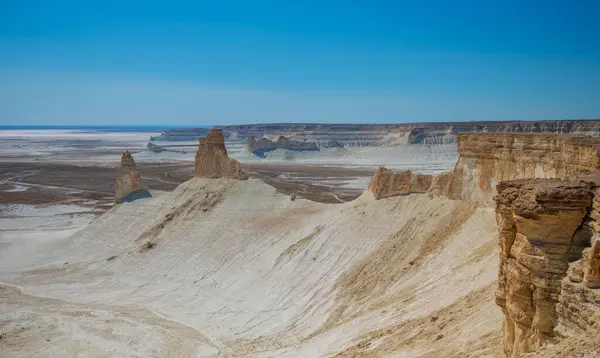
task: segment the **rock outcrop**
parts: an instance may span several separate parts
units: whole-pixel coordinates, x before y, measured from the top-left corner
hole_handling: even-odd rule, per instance
[[[149,142],[146,147],[147,150],[156,153],[158,153],[163,152],[168,150],[164,147],[159,145],[157,145],[151,142]]]
[[[379,167],[374,175],[371,179],[368,185],[368,189],[373,195],[377,199],[398,195],[413,193],[424,193],[428,191],[432,184],[434,176],[429,174],[424,174],[412,173],[410,170],[398,172],[394,172],[391,170],[384,167]]]
[[[443,187],[436,185],[437,191],[451,198],[469,200],[492,206],[496,184],[502,181],[519,179],[542,178],[555,178],[564,179],[581,172],[596,171],[600,169],[600,139],[583,136],[509,133],[458,133],[457,138],[459,158],[454,169],[446,179]]]
[[[504,350],[507,356],[516,357],[523,353],[536,351],[549,341],[555,342],[600,328],[597,323],[600,316],[600,295],[598,275],[600,268],[600,246],[598,242],[597,219],[600,207],[600,198],[596,183],[575,178],[571,180],[547,179],[519,180],[504,182],[497,185],[496,214],[499,232],[500,262],[496,302],[502,309],[505,316],[503,324],[504,338]]]
[[[296,151],[318,151],[319,149],[315,142],[305,142],[292,140],[281,135],[276,142],[263,137],[258,140],[253,136],[248,137],[247,147],[248,151],[257,155],[263,157],[265,153],[278,149],[284,149]]]
[[[134,192],[144,189],[141,183],[141,176],[138,168],[130,152],[126,150],[122,155],[120,168],[118,168],[115,183],[115,202],[118,203],[124,198]]]
[[[223,132],[219,129],[214,129],[205,137],[199,138],[199,146],[195,158],[195,177],[219,178],[223,177],[228,178],[242,178],[243,174],[240,163],[236,160],[229,158],[225,146]]]

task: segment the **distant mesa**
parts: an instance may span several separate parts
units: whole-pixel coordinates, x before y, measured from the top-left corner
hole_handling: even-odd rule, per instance
[[[227,152],[225,145],[223,133],[220,129],[214,129],[205,137],[199,138],[199,144],[195,159],[195,176],[209,178],[234,178],[241,179],[245,177],[245,173],[242,172],[240,162],[229,158]]]
[[[173,129],[170,129],[158,136],[154,136],[150,137],[150,142],[159,141],[194,141],[201,137],[209,134],[212,129],[206,128],[177,128]]]
[[[292,140],[281,135],[276,142],[263,137],[258,140],[253,136],[248,137],[247,147],[248,151],[260,157],[265,157],[265,153],[278,149],[285,149],[295,151],[319,151],[319,148],[316,143],[308,142],[304,142]]]
[[[164,147],[159,145],[157,145],[151,142],[149,142],[146,147],[147,150],[156,153],[158,153],[163,152],[168,150]]]
[[[141,185],[141,176],[138,167],[129,151],[125,151],[122,156],[121,160],[121,164],[117,171],[115,183],[115,203],[119,203],[145,197],[151,196],[149,192]]]

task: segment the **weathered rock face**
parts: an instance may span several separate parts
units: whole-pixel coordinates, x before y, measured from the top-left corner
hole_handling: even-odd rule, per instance
[[[128,151],[123,153],[121,160],[121,166],[118,168],[115,183],[115,202],[119,202],[123,198],[136,191],[143,189],[141,182],[141,178],[139,170],[130,152]]]
[[[195,159],[195,176],[199,177],[218,178],[222,177],[231,178],[241,178],[243,174],[240,163],[236,160],[229,158],[227,152],[224,141],[224,137],[222,131],[218,129],[214,129],[205,137],[199,139],[199,147]]]
[[[495,193],[496,183],[508,180],[536,178],[557,178],[564,179],[581,172],[600,170],[600,139],[583,136],[509,133],[458,133],[457,138],[459,157],[455,167],[443,188],[438,190],[448,197],[457,199],[470,200],[489,205],[493,203],[492,198]]]
[[[595,324],[589,317],[600,317],[600,291],[596,290],[598,280],[600,244],[596,238],[594,212],[599,205],[595,201],[596,184],[579,180],[565,181],[554,179],[539,179],[535,180],[516,180],[497,184],[496,213],[499,232],[500,262],[496,302],[503,310],[505,317],[503,324],[504,336],[504,350],[507,356],[515,357],[522,353],[536,351],[546,342],[558,336],[568,337],[586,331]]]
[[[432,184],[434,176],[427,174],[421,174],[413,173],[409,170],[395,173],[391,170],[384,167],[379,167],[374,175],[371,179],[368,185],[368,189],[373,195],[377,199],[398,195],[413,193],[424,193],[428,191]]]

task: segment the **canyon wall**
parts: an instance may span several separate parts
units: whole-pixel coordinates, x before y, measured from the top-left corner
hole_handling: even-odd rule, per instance
[[[435,184],[436,194],[445,195],[451,198],[474,201],[486,205],[492,205],[496,184],[502,181],[518,179],[539,178],[566,178],[577,173],[600,170],[600,139],[584,136],[509,133],[458,133],[457,139],[459,158],[453,171],[444,178],[444,182]]]
[[[533,179],[502,182],[497,186],[496,205],[496,215],[499,233],[500,259],[496,303],[501,307],[505,317],[503,324],[504,350],[507,356],[516,357],[521,354],[545,349],[545,343],[551,342],[559,347],[572,345],[577,341],[580,347],[594,347],[594,338],[581,339],[586,335],[598,337],[600,326],[600,243],[598,239],[598,223],[600,204],[600,194],[597,188],[599,180],[590,181],[582,176],[570,180],[548,179]]]
[[[218,129],[213,129],[207,136],[199,139],[199,143],[198,150],[195,157],[195,169],[194,173],[196,177],[219,178],[223,177],[230,178],[242,178],[244,175],[241,169],[240,163],[236,160],[229,158],[227,152],[222,131]]]
[[[408,171],[394,172],[391,170],[384,167],[380,167],[371,179],[368,185],[368,189],[373,195],[375,199],[379,199],[399,195],[413,193],[424,193],[428,191],[433,181],[434,175],[412,173],[409,169]]]
[[[117,203],[130,194],[136,191],[143,189],[141,182],[141,178],[139,170],[130,152],[126,150],[122,155],[120,166],[117,171],[115,182],[115,202]]]

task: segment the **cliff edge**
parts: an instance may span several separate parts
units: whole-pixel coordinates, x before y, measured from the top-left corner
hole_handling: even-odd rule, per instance
[[[600,334],[600,242],[598,238],[598,215],[600,208],[600,193],[596,183],[575,178],[571,180],[547,179],[509,181],[498,184],[495,198],[497,223],[499,232],[500,260],[496,301],[504,313],[503,330],[505,355],[515,358],[523,353],[535,352],[542,349],[550,342],[556,345],[567,345],[586,335]],[[579,348],[586,350],[585,344],[595,344],[592,338],[582,342]],[[578,166],[577,158],[572,165]]]
[[[444,195],[454,199],[470,200],[486,205],[492,206],[497,182],[519,179],[548,178],[564,179],[578,173],[600,170],[600,139],[585,136],[511,133],[458,133],[457,138],[459,157],[455,167],[450,174],[445,174],[443,181],[433,186],[437,194]]]

